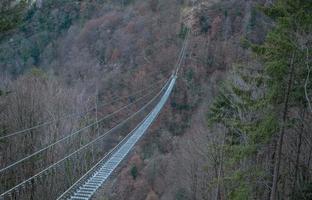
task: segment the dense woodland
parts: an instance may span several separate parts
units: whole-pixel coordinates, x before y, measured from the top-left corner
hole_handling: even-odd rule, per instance
[[[34,175],[39,175],[5,197],[5,199],[55,199],[104,156],[136,126],[157,102],[153,97],[158,93],[174,68],[187,31],[190,30],[188,46],[177,84],[169,101],[159,117],[128,158],[94,198],[104,200],[189,200],[300,199],[312,199],[312,80],[312,59],[312,2],[308,0],[98,0],[51,0],[23,1],[3,0],[0,4],[0,194]],[[149,102],[143,111],[106,135],[110,130]],[[88,148],[59,163],[58,161],[94,140]],[[40,172],[54,163],[58,164],[43,173]]]

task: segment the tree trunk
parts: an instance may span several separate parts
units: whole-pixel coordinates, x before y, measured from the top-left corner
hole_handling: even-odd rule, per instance
[[[216,200],[220,200],[222,199],[221,192],[221,185],[220,181],[222,173],[223,163],[224,152],[224,148],[226,136],[225,132],[224,134],[224,138],[223,136],[222,145],[221,143],[222,146],[219,159],[219,166],[217,174],[217,185],[216,196]]]
[[[281,129],[277,143],[277,147],[276,151],[274,167],[273,180],[270,198],[270,200],[275,200],[277,191],[279,174],[280,168],[282,150],[284,135],[285,131],[285,127],[287,119],[288,108],[289,98],[293,82],[294,72],[294,61],[295,53],[293,53],[292,56],[290,66],[289,81],[288,79],[287,89],[284,101],[284,105],[282,121]]]
[[[297,152],[296,156],[295,171],[294,179],[293,184],[292,195],[292,199],[294,199],[294,196],[297,184],[298,171],[299,167],[299,162],[301,151],[302,140],[302,136],[304,129],[304,120],[305,112],[304,108],[302,112],[301,119],[302,121],[300,130],[299,134],[299,138]]]

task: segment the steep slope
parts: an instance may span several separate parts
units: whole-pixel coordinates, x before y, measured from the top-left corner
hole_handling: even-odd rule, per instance
[[[108,105],[120,95],[124,97],[139,91],[149,86],[154,86],[151,92],[155,92],[160,85],[170,74],[176,59],[182,39],[178,37],[180,27],[179,6],[176,2],[156,1],[122,1],[118,2],[100,1],[46,1],[42,1],[41,5],[31,8],[24,18],[24,23],[9,32],[1,33],[0,52],[1,82],[1,106],[1,124],[0,135],[4,136],[51,120],[58,122],[32,130],[1,142],[0,152],[1,168],[9,165],[58,140],[115,110],[128,103],[133,103],[131,107],[123,110],[108,121],[104,121],[97,128],[92,127],[66,142],[48,149],[37,155],[6,170],[1,179],[1,193],[35,174],[97,136],[98,132],[102,133],[143,105],[149,98],[134,103],[141,95],[148,95],[141,92]],[[46,198],[45,193],[50,193],[49,198],[53,199],[85,171],[123,136],[136,123],[134,122],[107,139],[96,148],[80,155],[77,159],[67,162],[61,167],[38,179],[31,181],[27,187],[16,191],[16,198],[30,198],[39,199]],[[85,113],[89,111],[87,115],[63,120],[57,120],[71,113]],[[96,107],[104,104],[108,106]]]
[[[278,193],[280,199],[308,198],[311,192],[310,170],[311,148],[310,126],[311,116],[306,110],[311,91],[309,54],[310,34],[303,36],[301,30],[293,34],[282,34],[285,30],[274,32],[276,16],[282,21],[287,14],[300,10],[297,17],[306,23],[306,29],[310,30],[310,18],[300,16],[310,8],[305,0],[296,1],[282,0],[289,6],[268,10],[259,8],[273,3],[268,0],[203,0],[199,1],[135,0],[106,0],[78,1],[47,0],[39,1],[24,14],[22,20],[0,34],[0,136],[39,124],[45,120],[56,119],[69,113],[80,113],[91,109],[91,113],[77,119],[61,121],[50,127],[31,131],[29,135],[0,143],[0,161],[2,167],[83,126],[135,100],[146,91],[105,107],[97,106],[115,100],[117,96],[127,96],[150,85],[155,85],[155,92],[160,82],[169,76],[175,64],[187,28],[192,30],[187,53],[173,95],[155,124],[114,176],[96,195],[94,199],[164,200],[237,199],[268,199],[273,185],[281,187]],[[24,192],[24,199],[46,199],[45,193],[49,192],[51,200],[69,185],[127,133],[135,123],[134,121],[88,152],[80,155],[39,180],[39,186],[34,180]],[[63,145],[34,158],[20,168],[15,168],[4,175],[5,179],[1,179],[1,192],[54,162],[69,152],[104,132],[144,104],[148,99],[143,100],[105,122]],[[273,168],[279,127],[283,127],[284,146],[279,153],[284,165],[279,173]],[[294,73],[281,67],[290,65],[283,56],[288,55],[288,48],[298,55],[291,65]],[[284,91],[288,91],[291,104],[282,118]],[[298,38],[295,49],[277,38],[284,37],[289,40],[288,35]],[[279,62],[269,62],[274,56],[280,58]],[[280,23],[288,28],[292,23]],[[272,173],[278,174],[273,182]],[[274,86],[272,90],[268,90],[270,83]],[[270,16],[263,15],[263,9]],[[295,87],[283,87],[291,84]],[[273,85],[269,78],[274,78]],[[266,99],[267,95],[274,98]]]
[[[267,27],[264,22],[265,19],[260,12],[255,10],[257,3],[249,1],[214,2],[204,1],[193,8],[185,9],[181,13],[185,13],[183,19],[184,24],[192,29],[190,44],[186,58],[174,95],[158,123],[154,127],[146,138],[135,151],[129,162],[121,169],[121,173],[110,184],[105,186],[95,199],[181,199],[215,199],[218,193],[216,179],[219,175],[218,166],[219,152],[214,149],[212,145],[218,145],[222,140],[223,136],[214,130],[207,130],[208,126],[206,118],[209,106],[218,92],[221,80],[234,63],[251,62],[251,51],[244,47],[244,40],[248,39],[256,43],[263,41]]]

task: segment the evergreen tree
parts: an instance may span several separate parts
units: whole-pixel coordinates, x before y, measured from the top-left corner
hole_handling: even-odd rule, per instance
[[[267,82],[268,88],[268,104],[271,104],[273,109],[269,111],[276,114],[275,116],[279,122],[279,130],[276,134],[277,138],[275,152],[274,169],[270,199],[273,200],[277,198],[278,181],[280,174],[281,157],[285,130],[289,123],[289,118],[288,113],[291,107],[302,107],[307,108],[304,100],[306,96],[304,92],[304,77],[307,72],[304,64],[311,61],[305,59],[305,55],[309,58],[306,52],[310,52],[311,46],[312,16],[312,2],[308,0],[280,0],[275,3],[273,7],[265,8],[264,12],[276,22],[276,26],[268,35],[264,45],[254,49],[261,56],[264,62],[265,70],[265,75],[269,77]]]
[[[20,24],[22,22],[24,13],[25,13],[27,7],[30,3],[30,1],[28,0],[22,0],[15,4],[15,1],[10,0],[6,0],[0,4],[0,33],[8,31],[14,28]]]
[[[285,185],[287,178],[293,180],[293,192],[302,185],[296,185],[299,171],[298,163],[301,145],[299,145],[296,157],[291,159],[296,160],[294,173],[293,177],[281,177],[281,165],[285,132],[296,127],[300,127],[304,130],[304,115],[298,116],[294,114],[290,114],[290,110],[302,110],[311,112],[310,105],[312,86],[310,79],[311,63],[310,55],[312,44],[312,0],[279,0],[271,7],[262,9],[265,14],[271,18],[275,24],[274,28],[269,32],[263,45],[251,45],[254,52],[261,57],[262,68],[257,66],[234,68],[234,73],[228,74],[228,78],[211,108],[209,118],[210,124],[221,124],[227,128],[224,163],[228,163],[226,171],[230,174],[226,179],[228,180],[229,199],[244,199],[269,198],[264,196],[266,189],[259,183],[259,179],[265,180],[271,188],[270,199],[275,200],[278,193],[283,193],[278,190],[278,184]],[[260,152],[268,151],[268,159],[264,160],[260,157]],[[302,141],[302,130],[299,134],[299,141]]]

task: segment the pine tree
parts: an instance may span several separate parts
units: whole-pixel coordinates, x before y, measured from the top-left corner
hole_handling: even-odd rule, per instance
[[[255,48],[257,53],[262,57],[265,67],[265,73],[269,78],[267,82],[268,88],[268,102],[274,108],[271,112],[277,113],[277,120],[280,121],[279,127],[279,131],[276,135],[277,137],[275,153],[274,169],[270,199],[275,200],[277,197],[278,185],[278,181],[280,174],[281,157],[286,126],[288,125],[289,119],[288,112],[291,107],[301,105],[306,107],[304,101],[305,95],[303,91],[303,83],[304,77],[302,77],[306,72],[304,60],[305,51],[311,48],[311,39],[310,37],[312,29],[312,2],[308,0],[280,0],[275,3],[273,7],[263,9],[266,14],[276,22],[275,28],[269,33],[265,42],[260,48]]]
[[[287,186],[293,190],[293,198],[297,198],[294,193],[306,183],[296,184],[298,177],[299,165],[299,159],[301,151],[303,132],[308,130],[304,122],[307,118],[307,114],[298,116],[289,111],[300,110],[309,111],[312,88],[310,79],[311,65],[310,55],[312,44],[312,0],[278,0],[272,7],[262,8],[263,12],[273,20],[274,27],[268,34],[263,45],[251,45],[253,50],[260,58],[261,66],[256,65],[233,68],[233,72],[227,75],[226,81],[210,110],[209,118],[210,124],[221,124],[227,128],[225,154],[224,162],[228,164],[226,170],[230,175],[226,176],[228,182],[227,187],[229,192],[228,196],[230,199],[265,198],[265,189],[258,183],[259,179],[265,180],[271,188],[269,196],[271,200],[275,200],[278,193],[283,195],[283,189],[278,189],[278,184],[286,185],[288,181],[295,181]],[[284,170],[292,170],[283,168],[284,173],[292,174],[288,178],[281,176],[281,168],[284,139],[286,131],[295,130],[295,127],[301,127],[298,134],[299,138],[295,157],[290,159],[295,160],[294,173]],[[267,159],[261,158],[261,152],[268,152]],[[308,195],[308,190],[307,195],[302,194],[301,198]]]

